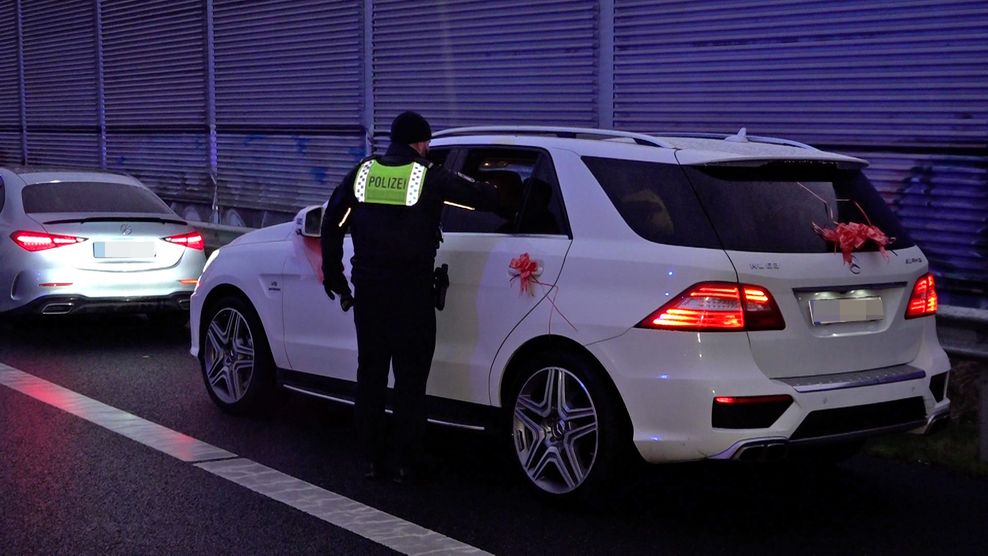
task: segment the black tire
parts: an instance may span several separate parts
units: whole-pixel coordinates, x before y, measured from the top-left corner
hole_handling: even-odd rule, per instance
[[[250,303],[241,297],[227,296],[210,305],[201,324],[199,361],[206,389],[213,402],[223,410],[232,414],[257,414],[269,409],[280,398],[275,377],[275,368],[266,336],[260,318]]]
[[[525,483],[543,497],[553,501],[581,501],[589,498],[616,476],[627,463],[631,444],[630,428],[623,405],[611,386],[600,375],[603,371],[588,357],[562,350],[552,349],[537,354],[522,363],[523,367],[506,398],[506,419],[508,427],[510,458]],[[563,405],[568,406],[563,412],[557,408]],[[552,390],[558,392],[550,397],[547,393]]]

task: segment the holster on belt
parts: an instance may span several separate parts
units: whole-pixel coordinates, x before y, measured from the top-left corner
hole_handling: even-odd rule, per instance
[[[434,279],[433,284],[434,304],[436,309],[442,311],[445,305],[446,292],[449,286],[448,265],[444,263],[439,267],[434,269]]]

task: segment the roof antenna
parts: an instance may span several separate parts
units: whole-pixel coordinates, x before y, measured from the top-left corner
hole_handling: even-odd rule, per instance
[[[737,134],[729,136],[724,139],[725,141],[734,142],[748,142],[746,134],[746,127],[741,127]]]

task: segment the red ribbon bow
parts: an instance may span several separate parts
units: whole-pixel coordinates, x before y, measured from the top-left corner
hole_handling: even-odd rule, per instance
[[[520,292],[534,295],[534,285],[538,283],[537,277],[541,272],[539,263],[537,261],[530,259],[529,254],[526,252],[510,261],[509,268],[513,276],[511,280],[518,278],[520,282]]]
[[[814,231],[827,241],[834,243],[836,249],[842,252],[844,263],[850,265],[853,259],[852,252],[860,248],[866,241],[871,240],[877,245],[883,257],[889,258],[885,248],[892,240],[877,227],[873,225],[858,223],[838,223],[835,228],[822,228],[813,223]]]

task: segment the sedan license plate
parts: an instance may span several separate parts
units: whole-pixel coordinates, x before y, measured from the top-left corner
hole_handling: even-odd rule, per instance
[[[847,298],[813,299],[809,301],[809,306],[811,318],[814,325],[818,325],[879,320],[884,317],[883,303],[881,297],[863,297],[859,298]]]
[[[155,254],[155,246],[153,242],[141,241],[122,241],[118,242],[94,242],[94,258],[128,258],[145,259],[154,258]]]

